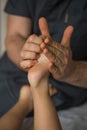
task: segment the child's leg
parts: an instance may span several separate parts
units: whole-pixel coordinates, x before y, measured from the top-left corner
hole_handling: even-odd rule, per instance
[[[48,86],[48,77],[49,75],[47,67],[46,67],[43,62],[42,64],[41,62],[39,63],[33,67],[31,69],[29,72],[29,79],[31,86],[32,93],[33,97],[34,105],[34,126],[35,130],[61,130],[61,126],[58,118],[56,110],[52,102],[48,89],[49,89]]]
[[[0,130],[20,130],[21,128],[21,126],[25,116],[32,110],[32,105],[33,107],[32,103],[31,92],[30,87],[26,86],[24,86],[21,90],[19,99],[16,105],[11,109],[3,116],[1,117],[0,122]]]

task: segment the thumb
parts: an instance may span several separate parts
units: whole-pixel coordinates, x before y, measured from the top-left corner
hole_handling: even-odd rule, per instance
[[[72,26],[68,26],[65,30],[63,36],[61,43],[63,46],[68,47],[70,46],[70,42],[71,38],[74,28]]]
[[[43,17],[39,19],[39,26],[41,34],[44,36],[50,37],[49,29],[47,21],[44,17]]]

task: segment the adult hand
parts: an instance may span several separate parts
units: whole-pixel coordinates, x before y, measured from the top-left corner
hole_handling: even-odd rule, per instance
[[[20,63],[21,68],[27,71],[34,65],[37,63],[37,59],[39,58],[41,51],[40,45],[42,42],[42,38],[34,34],[30,36],[29,37],[23,47],[21,51],[21,55],[20,53],[22,59]]]
[[[40,18],[39,23],[39,27],[42,35],[45,36],[45,39],[43,43],[41,45],[42,50],[43,48],[43,52],[48,59],[49,59],[50,63],[49,62],[49,67],[48,67],[50,72],[55,79],[58,80],[64,80],[62,79],[70,75],[73,70],[72,51],[71,53],[70,43],[71,35],[72,37],[73,28],[72,26],[68,26],[65,30],[60,44],[57,42],[53,40],[52,39],[49,32],[48,25],[48,24],[45,18]]]

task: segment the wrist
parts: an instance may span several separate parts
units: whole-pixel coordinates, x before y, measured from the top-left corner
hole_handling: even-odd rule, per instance
[[[44,94],[49,92],[49,86],[48,79],[46,77],[46,75],[44,79],[39,79],[41,80],[37,83],[38,82],[35,83],[34,81],[31,86],[32,93],[39,93],[37,94],[41,93],[39,94]]]
[[[45,97],[51,95],[49,94],[49,89],[48,88],[45,88],[45,85],[44,88],[42,87],[42,88],[32,88],[31,90],[32,90],[33,101],[37,97],[41,98],[41,97]],[[45,88],[45,89],[44,89]]]

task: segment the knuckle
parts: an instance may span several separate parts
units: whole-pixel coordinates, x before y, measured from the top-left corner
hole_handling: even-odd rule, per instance
[[[29,62],[27,61],[28,62],[24,61],[22,61],[21,60],[20,65],[22,68],[26,68],[29,67]]]
[[[29,55],[26,51],[22,51],[21,53],[21,57],[24,58],[28,58],[28,54]]]
[[[36,34],[32,34],[29,38],[29,42],[30,40],[31,42],[38,36]]]
[[[30,44],[26,43],[25,44],[23,48],[24,50],[28,49]]]

